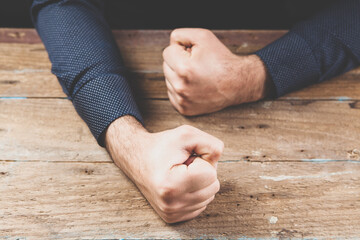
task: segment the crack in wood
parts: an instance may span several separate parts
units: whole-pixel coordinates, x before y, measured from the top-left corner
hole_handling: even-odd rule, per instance
[[[0,84],[11,84],[11,85],[15,84],[20,83],[20,81],[14,80],[0,80]]]
[[[314,102],[316,100],[290,100],[290,104],[293,106],[306,106]]]
[[[360,109],[360,101],[355,101],[351,103],[349,103],[350,108],[355,109]]]

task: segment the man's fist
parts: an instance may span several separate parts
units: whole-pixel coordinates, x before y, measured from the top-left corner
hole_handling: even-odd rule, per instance
[[[163,51],[163,69],[167,85],[169,98],[174,107],[182,114],[187,115],[195,115],[213,112],[232,105],[258,100],[264,97],[266,93],[266,70],[261,60],[256,55],[244,56],[238,56],[230,52],[211,31],[204,29],[176,29],[171,33],[170,40],[170,45]]]
[[[126,130],[128,126],[120,125],[115,121],[109,128],[106,135],[106,145],[114,161],[134,182],[155,210],[165,222],[171,223],[188,220],[193,218],[200,214],[213,199],[215,195],[219,190],[220,185],[218,180],[216,171],[217,163],[223,150],[223,142],[216,138],[200,130],[190,126],[182,126],[175,129],[157,133],[148,133],[139,126]]]

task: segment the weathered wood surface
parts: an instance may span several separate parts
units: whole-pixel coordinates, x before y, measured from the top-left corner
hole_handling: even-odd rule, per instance
[[[149,130],[155,132],[187,124],[197,127],[223,140],[225,144],[225,150],[222,160],[273,161],[281,160],[292,161],[315,159],[342,160],[360,160],[360,103],[352,101],[339,101],[335,102],[327,101],[268,101],[242,105],[221,111],[217,113],[197,117],[187,118],[182,116],[175,111],[168,100],[147,100],[142,102],[142,111],[145,118],[145,123]],[[90,132],[75,111],[70,101],[63,99],[0,99],[0,139],[1,153],[0,160],[12,160],[75,161],[110,161],[105,151],[98,147]]]
[[[360,237],[360,139],[360,68],[332,80],[306,88],[274,101],[265,101],[233,107],[214,114],[189,118],[179,115],[167,100],[161,67],[161,51],[167,44],[170,31],[113,31],[130,72],[129,76],[139,97],[145,121],[150,131],[158,131],[189,123],[224,140],[226,147],[219,166],[220,192],[204,213],[192,221],[173,225],[168,225],[162,222],[134,186],[114,165],[104,150],[98,146],[87,128],[64,95],[56,79],[50,72],[50,65],[45,49],[35,31],[23,29],[0,29],[0,239],[105,239],[128,238],[239,238],[257,237],[268,238],[353,238]],[[245,54],[255,51],[283,35],[286,31],[215,31],[220,39],[236,54]]]
[[[51,74],[50,69],[51,65],[47,57],[46,51],[39,38],[34,30],[26,29],[14,30],[8,29],[0,31],[0,96],[53,97],[65,97],[65,96],[55,77]],[[113,31],[126,65],[130,71],[129,78],[133,83],[139,97],[148,98],[167,98],[165,85],[161,66],[162,62],[162,51],[168,44],[170,31],[166,30],[146,31],[123,30],[125,31]],[[329,81],[309,87],[305,89],[284,96],[282,99],[359,99],[360,93],[360,82],[358,77],[360,73],[360,69],[356,69],[346,74]],[[234,52],[238,54],[247,54],[255,51],[263,47],[283,35],[286,31],[246,31],[242,30],[224,31],[214,31],[220,39]]]
[[[295,237],[299,238],[335,236],[339,237],[360,236],[360,195],[359,191],[360,171],[360,163],[328,163],[324,164],[302,163],[256,163],[240,162],[219,164],[219,177],[222,187],[216,198],[198,218],[181,224],[168,225],[161,221],[141,195],[112,163],[57,163],[32,161],[34,162],[0,162],[0,177],[2,184],[0,191],[0,236],[15,236],[31,239],[84,239],[150,238],[231,238],[268,236],[269,237]]]

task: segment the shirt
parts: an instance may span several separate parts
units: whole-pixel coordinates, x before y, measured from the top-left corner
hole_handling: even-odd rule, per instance
[[[144,123],[137,107],[127,79],[122,59],[110,29],[104,17],[103,8],[103,1],[97,0],[34,0],[31,9],[31,13],[34,24],[48,52],[52,67],[52,71],[57,77],[64,91],[72,102],[77,112],[87,124],[100,145],[104,147],[104,134],[108,126],[119,117],[126,115],[134,116],[139,122]],[[274,85],[276,98],[280,96],[313,83],[320,82],[343,73],[360,65],[360,0],[344,0],[336,2],[311,18],[296,24],[287,34],[255,53],[261,58],[267,68],[270,78]]]

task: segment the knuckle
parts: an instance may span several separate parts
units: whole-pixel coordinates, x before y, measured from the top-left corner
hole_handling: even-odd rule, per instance
[[[211,168],[207,168],[209,169],[206,173],[209,179],[210,180],[214,182],[215,181],[217,181],[217,172],[212,166]]]
[[[177,110],[180,114],[185,115],[186,115],[186,108],[182,105],[179,103],[178,102],[179,106],[178,105]]]
[[[216,185],[216,189],[215,187],[216,192],[215,193],[219,192],[221,186],[219,181],[217,178]],[[215,196],[212,197],[215,198]]]
[[[163,203],[158,206],[161,212],[165,214],[165,216],[167,216],[174,212],[172,206],[169,205],[165,203]]]
[[[209,30],[207,29],[199,29],[198,34],[199,37],[203,39],[206,39],[210,36],[214,34]]]
[[[171,31],[170,35],[170,39],[172,40],[176,39],[176,37],[179,31],[179,29],[173,29],[175,30]]]
[[[165,61],[168,55],[169,49],[169,47],[171,46],[166,47],[163,51],[162,54],[162,56]]]
[[[170,223],[175,223],[176,222],[173,218],[166,215],[162,216],[162,219],[167,223],[172,224]]]
[[[176,189],[172,187],[168,186],[162,186],[164,187],[160,187],[159,194],[160,199],[165,202],[167,203],[172,201],[171,200],[176,196]]]
[[[167,217],[168,218],[175,217],[173,216],[177,215],[181,210],[182,209],[176,206],[178,205],[174,204],[160,203],[158,206],[159,210],[160,210],[162,215]]]
[[[190,65],[185,63],[183,63],[178,65],[177,73],[180,77],[184,79],[184,81],[188,81],[188,79],[189,79],[192,72],[192,69]]]
[[[220,158],[222,153],[223,152],[218,149],[215,149],[212,154],[214,159],[216,159],[217,162]]]
[[[173,215],[164,215],[166,216],[162,216],[162,218],[166,223],[171,224],[179,222],[181,219],[181,215],[180,217],[178,216],[174,217]]]
[[[174,89],[176,93],[179,93],[177,94],[184,96],[182,95],[186,95],[187,91],[187,88],[185,84],[181,82],[177,82],[179,83],[175,84]]]
[[[179,95],[178,99],[178,103],[182,108],[184,111],[186,108],[186,102],[187,102],[185,98]]]
[[[212,156],[217,159],[219,159],[220,158],[222,153],[223,153],[224,147],[224,142],[220,140],[218,140],[215,145],[215,142],[214,145],[212,147]]]
[[[219,180],[217,178],[217,173],[215,169],[213,169],[213,170],[209,176],[211,180],[215,181]]]
[[[185,124],[179,127],[179,128],[183,134],[191,134],[193,131],[194,127],[193,127],[189,125]]]

